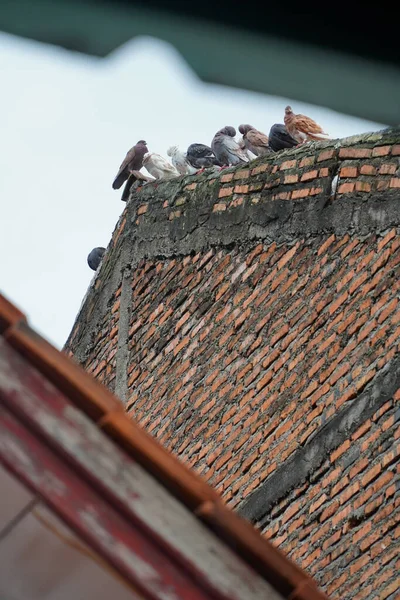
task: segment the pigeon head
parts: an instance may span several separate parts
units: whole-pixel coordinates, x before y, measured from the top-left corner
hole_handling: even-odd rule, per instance
[[[248,124],[242,124],[240,125],[239,126],[239,131],[242,135],[246,135],[250,130],[254,129],[254,127]]]
[[[288,115],[294,114],[293,113],[291,106],[287,105],[289,106],[286,106],[285,110],[285,114]]]
[[[225,126],[224,128],[220,130],[220,133],[227,135],[231,137],[235,137],[236,133],[236,131],[234,127],[232,126]]]
[[[147,153],[148,151],[147,146],[147,142],[143,140],[139,140],[136,145],[137,146],[142,147]]]
[[[175,156],[179,151],[179,150],[178,146],[170,146],[167,151],[167,155],[171,157]]]

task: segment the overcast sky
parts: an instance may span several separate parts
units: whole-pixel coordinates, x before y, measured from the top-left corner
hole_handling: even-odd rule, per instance
[[[111,183],[128,149],[140,139],[146,139],[150,150],[166,156],[168,146],[178,144],[184,149],[192,142],[210,143],[215,132],[223,126],[250,123],[267,134],[272,123],[283,122],[284,105],[291,103],[295,112],[304,112],[318,121],[333,138],[380,129],[383,125],[357,119],[288,99],[253,93],[201,83],[173,47],[158,40],[144,38],[128,43],[105,59],[92,58],[0,33],[0,55],[1,81],[0,108],[2,119],[0,151],[1,165],[0,190],[1,195],[0,290],[27,314],[31,325],[60,349],[67,338],[84,295],[94,274],[85,263],[88,254],[94,246],[107,246],[112,232],[124,205],[120,200],[122,190],[112,191]]]

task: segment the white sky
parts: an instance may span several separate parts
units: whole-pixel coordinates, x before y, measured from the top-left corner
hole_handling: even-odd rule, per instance
[[[0,33],[0,64],[1,76],[0,113],[3,117],[0,147],[1,171],[0,182],[1,208],[0,265],[0,290],[26,313],[32,326],[60,349],[66,340],[94,272],[87,266],[86,257],[94,246],[107,246],[116,222],[125,205],[120,200],[122,190],[111,190],[112,181],[128,149],[140,139],[146,139],[150,150],[166,156],[168,146],[178,144],[184,150],[192,142],[210,143],[215,132],[223,126],[250,123],[267,134],[272,123],[283,122],[284,107],[290,102],[295,112],[306,113],[320,123],[333,138],[379,129],[384,125],[357,119],[288,99],[204,84],[193,73],[175,50],[164,42],[144,37],[127,44],[105,59],[90,58]]]

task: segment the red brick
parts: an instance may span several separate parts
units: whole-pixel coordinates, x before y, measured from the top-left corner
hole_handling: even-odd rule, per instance
[[[313,156],[310,157],[304,157],[304,158],[300,160],[299,167],[302,168],[306,166],[309,166],[315,163],[315,157]]]
[[[137,210],[137,214],[140,215],[146,213],[148,209],[148,204],[142,204],[144,205],[140,205]]]
[[[375,175],[376,173],[376,167],[372,165],[367,164],[363,164],[362,166],[361,164],[360,173],[363,175]]]
[[[357,167],[342,167],[340,171],[340,177],[343,178],[350,178],[357,177],[358,173],[358,171]]]
[[[372,480],[378,476],[382,469],[381,465],[379,464],[378,464],[373,467],[365,474],[361,480],[361,483],[363,487],[368,486],[366,485],[372,481]]]
[[[339,152],[339,158],[367,158],[371,156],[372,152],[373,151],[369,148],[353,148],[350,147],[346,148],[341,148]]]
[[[283,184],[292,184],[298,182],[299,178],[297,174],[288,174],[290,175],[285,175]]]
[[[349,193],[354,191],[355,185],[356,184],[352,183],[348,182],[350,183],[344,183],[340,185],[339,184],[338,193],[340,194],[345,193]]]
[[[308,181],[314,179],[318,176],[318,170],[314,170],[306,172],[301,176],[301,181]]]
[[[226,210],[227,209],[227,205],[224,203],[216,203],[213,207],[213,212],[221,212]]]
[[[282,163],[280,167],[280,170],[285,170],[293,168],[296,166],[296,160],[290,160]]]
[[[393,188],[400,188],[400,178],[392,178],[390,181],[390,187]]]
[[[373,148],[372,152],[372,156],[374,157],[385,156],[389,154],[391,149],[392,148],[388,145],[386,146],[380,146]]]
[[[341,531],[337,531],[323,542],[322,546],[323,550],[325,550],[340,540],[342,533],[341,535]]]
[[[356,192],[357,191],[366,192],[370,192],[371,190],[371,184],[367,182],[363,181],[357,181],[355,185]]]
[[[394,145],[392,148],[392,154],[393,156],[397,156],[400,155],[400,145]]]
[[[389,180],[385,179],[386,180],[377,180],[376,187],[377,190],[380,191],[384,190],[389,188]]]
[[[229,207],[231,207],[235,208],[243,204],[244,203],[244,199],[243,197],[240,197],[236,198],[230,202]]]
[[[385,163],[380,166],[379,171],[380,174],[390,174],[392,175],[396,173],[398,167],[397,166],[395,163]]]
[[[218,197],[221,198],[229,196],[233,193],[233,187],[226,187],[220,189]]]
[[[317,195],[323,192],[323,188],[321,187],[312,187],[310,190],[310,194],[308,195],[312,196]]]
[[[347,440],[341,444],[336,450],[331,453],[330,458],[331,462],[335,462],[346,450],[350,448],[350,444],[351,445],[349,440]]]
[[[329,160],[335,157],[336,153],[336,151],[332,149],[333,150],[326,150],[322,152],[318,155],[317,162],[321,162],[327,160]]]
[[[228,183],[232,181],[234,174],[233,172],[229,172],[231,173],[226,173],[222,174],[220,179],[221,183]]]
[[[238,171],[234,174],[234,178],[235,180],[242,179],[247,179],[250,175],[250,169],[242,169]]]
[[[235,185],[234,189],[234,193],[243,194],[247,194],[249,190],[249,185],[245,184],[241,185]]]
[[[291,197],[294,201],[294,199],[299,199],[304,198],[308,196],[310,191],[308,188],[304,188],[302,189],[294,190],[292,193]]]
[[[319,176],[322,177],[327,177],[329,174],[329,169],[325,167],[319,170]]]

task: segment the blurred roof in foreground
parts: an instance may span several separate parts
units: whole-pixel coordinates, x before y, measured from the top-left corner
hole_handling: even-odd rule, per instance
[[[202,80],[295,99],[331,108],[338,111],[389,125],[400,123],[400,53],[396,20],[388,18],[387,11],[360,10],[356,5],[317,4],[314,9],[308,2],[306,10],[299,2],[294,10],[289,3],[267,3],[261,8],[255,3],[223,2],[193,2],[149,0],[145,3],[133,0],[26,0],[3,0],[0,12],[0,30],[94,56],[103,57],[135,36],[148,35],[168,41],[177,48]]]

